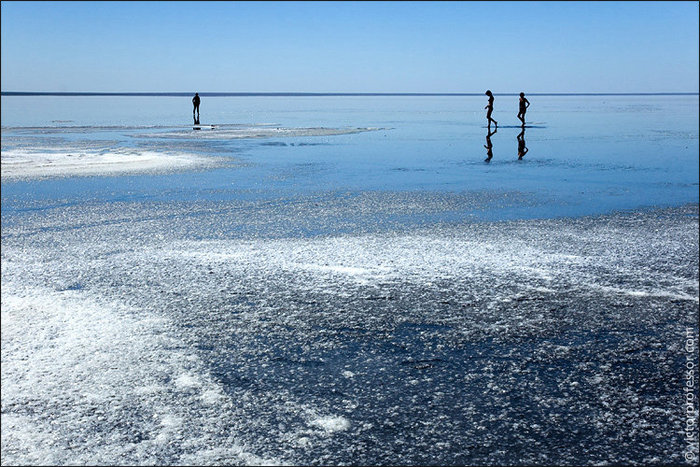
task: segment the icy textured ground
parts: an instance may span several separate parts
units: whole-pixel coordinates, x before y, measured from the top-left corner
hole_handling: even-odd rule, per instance
[[[369,193],[359,196],[215,203],[87,203],[73,206],[22,204],[2,216],[2,464],[252,464],[256,463],[327,464],[663,464],[683,462],[685,332],[689,326],[697,336],[698,302],[698,206],[591,217],[485,223],[420,223],[435,212],[475,201],[466,196],[388,193]]]

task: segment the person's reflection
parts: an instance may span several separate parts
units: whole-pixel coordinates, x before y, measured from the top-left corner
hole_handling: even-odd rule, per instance
[[[517,136],[518,146],[518,160],[522,160],[523,156],[528,152],[528,148],[526,147],[526,143],[524,138],[525,132],[525,128],[523,127],[521,131]]]
[[[491,136],[495,134],[498,131],[495,128],[493,132],[491,132],[489,127],[489,130],[486,136],[486,142],[487,144],[483,147],[487,149],[487,157],[485,160],[486,163],[489,163],[493,156],[493,145],[491,141]]]

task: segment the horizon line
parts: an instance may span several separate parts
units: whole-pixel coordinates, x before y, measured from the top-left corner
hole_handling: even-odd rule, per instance
[[[485,93],[453,93],[431,92],[199,92],[202,97],[253,97],[257,96],[280,97],[339,97],[346,96],[351,97],[355,96],[360,97],[399,96],[413,97],[448,96],[481,96]],[[75,91],[63,92],[41,91],[0,91],[0,96],[99,96],[130,97],[149,96],[178,97],[191,96],[193,92],[85,92]],[[633,92],[629,93],[617,92],[569,92],[543,93],[526,93],[531,96],[645,96],[700,95],[698,92]],[[509,96],[519,96],[519,92],[513,93],[493,93],[494,95]]]

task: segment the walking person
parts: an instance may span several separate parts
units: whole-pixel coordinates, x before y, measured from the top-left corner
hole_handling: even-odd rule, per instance
[[[493,121],[497,129],[498,122],[491,118],[491,116],[493,111],[493,107],[494,97],[491,91],[489,90],[488,90],[484,93],[489,97],[488,101],[488,105],[484,108],[487,109],[487,112],[488,127],[489,129],[492,121]]]
[[[525,114],[527,110],[527,109],[530,105],[530,103],[525,97],[523,92],[520,93],[519,104],[519,112],[517,116],[517,118],[521,120],[522,124],[521,126],[524,127],[525,125]]]
[[[196,91],[195,95],[192,100],[193,106],[193,114],[194,122],[195,124],[199,124],[199,119],[200,115],[199,114],[200,98],[197,92]],[[196,118],[195,115],[195,110],[196,112]]]

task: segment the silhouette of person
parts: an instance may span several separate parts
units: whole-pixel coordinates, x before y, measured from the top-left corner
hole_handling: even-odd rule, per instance
[[[485,162],[489,163],[493,156],[493,145],[491,141],[491,136],[497,132],[497,128],[496,127],[492,133],[489,128],[489,130],[486,137],[486,142],[487,144],[483,147],[487,149],[487,157],[485,160]]]
[[[523,125],[520,133],[517,135],[518,149],[518,160],[522,160],[523,156],[528,152],[528,148],[526,147],[526,143],[524,137],[525,133],[525,129]]]
[[[488,103],[488,105],[484,108],[487,109],[487,112],[488,127],[489,129],[492,121],[494,122],[496,127],[497,127],[498,123],[493,119],[491,117],[493,111],[493,107],[494,97],[491,91],[489,90],[488,90],[484,93],[489,96]]]
[[[525,114],[527,110],[527,109],[530,105],[530,102],[524,97],[524,93],[522,92],[520,93],[519,104],[519,111],[517,117],[517,118],[521,120],[522,124],[521,126],[525,127]]]
[[[200,98],[197,92],[196,91],[195,95],[192,100],[193,106],[193,117],[195,121],[194,122],[195,124],[199,124],[199,114]],[[197,115],[195,116],[195,110]]]

